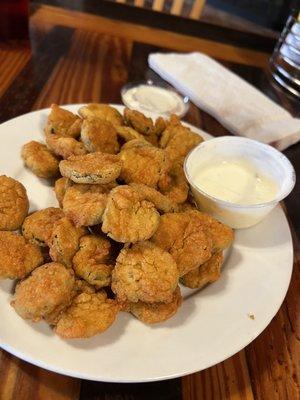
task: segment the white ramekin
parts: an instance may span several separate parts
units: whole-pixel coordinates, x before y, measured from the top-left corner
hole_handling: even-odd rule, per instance
[[[257,141],[240,137],[224,136],[208,140],[203,142],[192,150],[186,157],[184,165],[184,170],[199,209],[210,214],[222,222],[235,229],[242,228],[246,228],[254,225],[261,221],[272,209],[292,191],[296,180],[294,168],[290,162],[281,152],[270,146]],[[261,204],[241,205],[221,200],[210,195],[201,190],[195,183],[195,175],[201,166],[215,160],[228,160],[237,158],[246,160],[250,162],[256,167],[258,171],[271,178],[277,182],[279,188],[275,198],[270,201]]]

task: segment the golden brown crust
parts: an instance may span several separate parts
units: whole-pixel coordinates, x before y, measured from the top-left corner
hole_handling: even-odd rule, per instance
[[[29,277],[22,281],[18,284],[11,304],[22,318],[31,320],[35,322],[57,311],[62,309],[69,304],[74,294],[75,279],[72,271],[65,268],[62,264],[56,263],[48,263],[36,268]]]
[[[121,171],[122,163],[119,156],[98,152],[93,153],[81,156],[72,156],[67,160],[60,161],[59,168],[62,175],[69,178],[76,183],[97,184],[106,184],[115,181],[119,176]]]
[[[160,147],[164,149],[167,155],[172,162],[183,161],[183,160],[190,150],[203,141],[203,138],[199,135],[193,132],[188,128],[184,126],[176,119],[171,121],[163,132],[160,141]]]
[[[65,159],[69,158],[70,156],[77,155],[83,155],[87,153],[84,144],[71,137],[66,137],[55,134],[47,133],[45,136],[47,146],[53,153]]]
[[[91,226],[99,224],[102,220],[102,218],[107,202],[108,192],[109,190],[103,185],[74,184],[66,190],[63,200],[63,209],[67,217],[77,226]]]
[[[159,214],[152,203],[142,199],[138,192],[126,185],[122,186],[119,186],[112,190],[109,195],[106,208],[103,215],[102,231],[116,241],[125,243],[126,242],[135,242],[148,239],[153,235],[158,226],[160,217]]]
[[[101,333],[108,329],[114,321],[120,308],[114,300],[108,299],[104,291],[101,291],[94,294],[83,293],[75,297],[71,305],[61,316],[54,331],[64,339],[83,338],[88,338]]]
[[[161,216],[159,227],[151,239],[152,242],[172,255],[178,266],[180,276],[182,276],[191,270],[206,262],[211,256],[212,246],[212,240],[205,232],[198,221],[185,213],[172,213]]]
[[[81,139],[84,144],[85,148],[90,152],[95,152],[100,151],[104,153],[116,154],[119,150],[119,144],[117,138],[117,133],[114,127],[110,122],[96,118],[88,118],[83,121],[81,133]]]
[[[193,210],[187,212],[192,218],[198,220],[201,225],[206,232],[211,236],[213,243],[213,252],[223,250],[229,247],[232,243],[234,239],[234,231],[229,227],[220,222],[209,215],[201,212],[197,210]]]
[[[144,141],[146,141],[143,135],[142,135],[132,128],[127,126],[123,126],[119,125],[121,126],[116,126],[115,128],[118,136],[123,139],[127,142],[132,140],[137,139]]]
[[[136,139],[125,144],[120,153],[120,157],[123,162],[120,178],[127,183],[131,183],[132,182],[145,184],[149,186],[156,187],[158,181],[166,172],[169,166],[169,161],[164,151],[151,145],[147,142]]]
[[[143,322],[147,324],[153,324],[165,321],[175,315],[178,309],[182,303],[182,300],[179,285],[173,294],[172,301],[169,303],[146,303],[140,301],[136,303],[130,303],[128,308],[133,315],[137,318]]]
[[[73,183],[72,181],[65,177],[61,177],[63,178],[60,178],[55,181],[54,190],[56,197],[60,207],[62,208],[63,203],[63,199],[66,191],[68,187],[70,187]]]
[[[0,279],[19,279],[23,278],[30,273],[30,272],[43,263],[43,256],[39,247],[35,245],[26,242],[23,236],[12,232],[4,231],[0,231]]]
[[[59,172],[59,161],[51,151],[43,144],[36,141],[32,141],[25,144],[22,148],[21,155],[23,159],[26,166],[37,176],[41,178],[49,178],[56,177]]]
[[[181,278],[181,283],[185,286],[194,289],[198,288],[199,289],[203,287],[208,284],[218,280],[221,274],[221,268],[223,260],[223,256],[221,250],[211,256],[209,260],[199,267],[189,272]]]
[[[86,118],[98,118],[102,120],[107,121],[111,123],[115,126],[123,125],[124,123],[122,115],[114,108],[106,104],[91,103],[87,105],[80,108],[78,112],[81,117],[85,119]]]
[[[23,222],[28,212],[29,207],[29,203],[26,190],[24,186],[19,182],[9,177],[2,175],[0,178],[0,230],[15,230],[19,229]]]
[[[50,207],[42,210],[37,211],[26,217],[22,226],[22,233],[25,238],[30,242],[38,245],[44,247],[49,245],[50,238],[52,234],[53,227],[56,221],[64,217],[63,211],[58,208]]]
[[[124,117],[126,124],[130,126],[140,133],[144,135],[150,135],[153,131],[154,126],[151,118],[147,118],[145,115],[140,112],[136,110],[132,110],[128,108],[124,108]]]
[[[45,134],[55,134],[67,137],[71,137],[75,138],[79,136],[81,127],[82,120],[76,115],[69,111],[62,108],[55,104],[51,104],[51,111],[48,117],[47,122],[45,128]]]
[[[116,294],[118,301],[122,302],[126,301],[135,302],[142,301],[151,303],[156,302],[171,302],[173,298],[173,293],[178,285],[178,269],[174,260],[170,254],[164,251],[149,241],[135,243],[132,247],[125,247],[120,253],[117,259],[116,265],[112,273],[112,291]]]
[[[109,286],[111,282],[111,273],[113,269],[113,266],[109,264],[110,262],[111,245],[108,239],[100,236],[92,235],[86,235],[81,237],[78,250],[73,258],[73,268],[76,274],[88,282],[89,284],[94,285],[98,288]]]
[[[52,260],[63,264],[68,267],[72,267],[72,260],[79,247],[79,241],[80,237],[86,234],[86,230],[82,227],[75,227],[71,221],[68,218],[64,217],[54,223],[50,241],[49,244],[50,252],[50,256]]]
[[[176,204],[167,197],[162,194],[153,188],[146,185],[134,183],[131,183],[129,186],[136,190],[143,199],[149,201],[154,204],[155,207],[162,212],[165,213],[173,212],[178,211],[178,208]]]
[[[158,188],[161,192],[163,194],[175,203],[180,204],[186,201],[188,196],[189,186],[184,173],[183,168],[181,163],[175,163],[166,174],[161,177],[158,183]]]

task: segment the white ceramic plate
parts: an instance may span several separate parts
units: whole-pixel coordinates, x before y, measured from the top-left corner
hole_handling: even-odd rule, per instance
[[[120,313],[115,324],[103,334],[87,340],[62,341],[44,322],[35,324],[22,320],[10,306],[12,283],[8,281],[0,282],[0,347],[29,362],[50,370],[64,374],[86,379],[111,382],[136,382],[160,380],[180,376],[204,369],[224,360],[240,350],[252,341],[264,330],[278,310],[285,296],[291,277],[293,254],[291,237],[287,221],[281,208],[277,207],[263,222],[253,228],[236,232],[236,237],[233,247],[228,254],[220,280],[199,292],[191,290],[183,289],[185,300],[178,313],[167,322],[153,326],[146,326],[128,314]],[[9,175],[21,181],[27,189],[32,210],[57,204],[50,186],[24,168],[20,156],[21,145],[31,140],[43,140],[43,126],[49,110],[42,110],[21,116],[0,125],[0,173]],[[79,105],[65,107],[74,112],[78,109]],[[252,313],[255,319],[249,318]]]

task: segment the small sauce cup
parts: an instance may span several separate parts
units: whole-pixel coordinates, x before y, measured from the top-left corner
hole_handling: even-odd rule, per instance
[[[282,200],[291,192],[294,187],[296,179],[294,168],[290,162],[281,152],[270,146],[257,141],[240,137],[224,136],[205,141],[193,149],[187,156],[184,163],[184,171],[199,209],[211,215],[225,224],[235,229],[246,228],[253,226],[259,222]],[[244,205],[233,203],[216,198],[201,190],[195,183],[195,177],[200,168],[208,163],[212,163],[216,160],[230,160],[238,158],[246,160],[255,167],[257,171],[274,180],[279,188],[273,200],[264,203]]]

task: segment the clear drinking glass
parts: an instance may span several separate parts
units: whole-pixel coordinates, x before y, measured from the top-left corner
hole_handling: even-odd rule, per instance
[[[270,67],[272,76],[277,82],[277,83],[296,96],[300,97],[300,11],[299,9],[292,12],[288,19],[285,27],[275,48],[272,56],[270,60]]]

